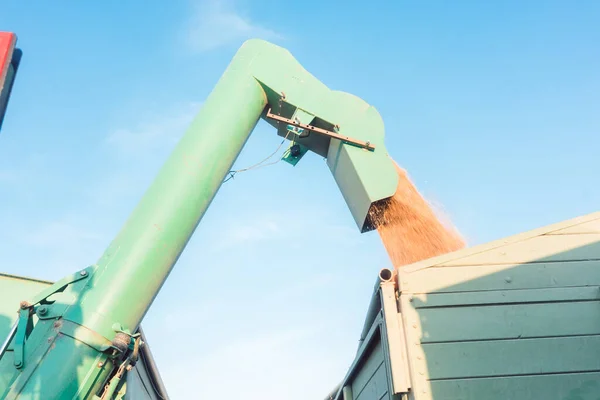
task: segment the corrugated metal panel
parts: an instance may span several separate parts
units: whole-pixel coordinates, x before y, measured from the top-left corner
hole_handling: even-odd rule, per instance
[[[588,400],[600,398],[600,235],[600,214],[596,213],[477,247],[409,266],[399,271],[399,284],[402,291],[400,303],[406,326],[408,349],[413,379],[415,400],[501,399]]]
[[[600,272],[597,259],[573,262],[560,262],[494,265],[482,265],[455,267],[434,267],[421,270],[414,274],[401,274],[400,283],[403,293],[422,293],[426,294],[439,293],[512,290],[525,289],[536,289],[578,287],[593,285],[600,282]]]
[[[389,392],[388,374],[387,374],[383,350],[381,340],[377,339],[373,346],[372,350],[358,371],[351,384],[354,400],[372,400],[391,399]]]

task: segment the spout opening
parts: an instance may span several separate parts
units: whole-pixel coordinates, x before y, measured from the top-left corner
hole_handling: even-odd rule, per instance
[[[382,268],[379,273],[379,277],[382,282],[387,282],[391,281],[393,277],[393,273],[390,269],[386,268]]]

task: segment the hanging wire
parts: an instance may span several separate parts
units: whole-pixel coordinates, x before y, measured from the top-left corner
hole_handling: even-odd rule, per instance
[[[261,161],[255,164],[248,167],[236,170],[230,170],[227,177],[223,182],[223,184],[234,178],[237,173],[249,171],[276,164],[281,161],[281,158],[275,161],[268,163],[264,163],[277,154],[287,139],[290,133],[289,128],[285,136],[277,148],[271,154]],[[280,105],[278,114],[280,114],[281,106],[281,97],[279,101]],[[278,129],[279,127],[280,121],[277,121]]]
[[[271,154],[261,161],[255,164],[245,168],[234,170],[229,171],[228,176],[223,182],[224,183],[234,178],[237,173],[249,171],[276,164],[281,161],[281,157],[275,161],[266,164],[267,161],[277,154],[287,139],[289,135],[290,131],[288,130],[287,134],[276,149]]]

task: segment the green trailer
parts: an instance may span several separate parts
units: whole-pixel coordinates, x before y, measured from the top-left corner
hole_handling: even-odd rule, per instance
[[[326,399],[355,400],[409,399],[414,400],[600,400],[600,212],[444,255],[403,267],[396,273],[386,270],[380,272],[361,336],[358,353],[344,380]]]

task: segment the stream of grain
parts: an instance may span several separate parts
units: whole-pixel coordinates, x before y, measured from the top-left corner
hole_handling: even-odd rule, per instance
[[[378,232],[395,268],[464,248],[466,243],[452,226],[445,226],[438,218],[432,208],[414,186],[405,170],[396,165],[399,178],[398,188],[393,197],[379,204],[370,211],[372,220],[377,228]]]

